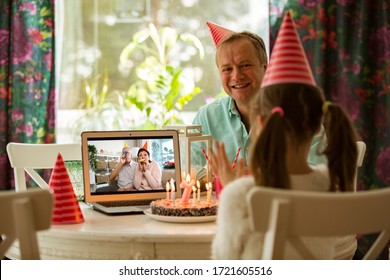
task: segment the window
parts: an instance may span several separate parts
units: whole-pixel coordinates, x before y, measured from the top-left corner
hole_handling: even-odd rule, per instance
[[[125,96],[129,89],[137,80],[135,70],[144,57],[139,53],[134,53],[134,56],[126,67],[120,63],[120,55],[135,33],[146,28],[151,22],[157,27],[169,26],[179,33],[189,32],[199,39],[204,49],[204,58],[200,60],[195,48],[180,48],[173,53],[169,59],[173,66],[181,66],[184,74],[190,77],[201,90],[183,109],[190,117],[183,117],[186,123],[191,123],[193,114],[202,105],[223,93],[214,60],[215,49],[205,21],[210,21],[236,31],[248,30],[261,35],[268,46],[268,2],[264,0],[249,0],[245,1],[227,0],[223,1],[193,0],[73,0],[62,1],[56,0],[56,54],[57,84],[59,105],[58,124],[58,142],[73,141],[79,137],[80,130],[88,130],[88,126],[84,126],[88,119],[75,109],[86,108],[86,91],[94,92],[107,102],[116,103],[121,108],[128,106]],[[117,107],[108,108],[105,113],[91,116],[95,124],[102,122],[101,126],[93,129],[129,129],[137,127],[137,123],[145,120],[140,116],[122,113],[123,118],[118,122]],[[78,131],[74,129],[74,124],[82,119],[83,125]],[[100,101],[95,100],[95,105]]]

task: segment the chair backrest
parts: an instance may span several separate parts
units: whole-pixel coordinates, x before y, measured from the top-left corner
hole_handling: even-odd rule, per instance
[[[362,141],[358,141],[356,142],[357,144],[358,156],[356,166],[356,171],[354,181],[353,187],[354,185],[354,189],[355,193],[357,191],[357,187],[358,171],[359,169],[362,165],[366,150],[366,144]]]
[[[0,257],[3,258],[6,252],[16,239],[18,239],[21,259],[40,259],[36,231],[47,229],[51,227],[54,198],[50,191],[37,188],[33,188],[22,192],[6,191],[0,192],[0,231],[1,235],[4,239],[0,244]]]
[[[36,169],[53,169],[59,152],[65,161],[72,160],[81,160],[81,143],[61,144],[31,144],[10,142],[7,146],[7,151],[11,166],[14,168],[15,186],[15,191],[21,191],[26,190],[26,181],[25,172],[27,172],[34,181],[43,189],[50,189],[47,183],[36,171]]]
[[[285,247],[287,240],[297,249],[304,259],[312,259],[313,255],[309,253],[302,243],[300,237],[319,237],[342,236],[357,234],[381,233],[363,259],[375,259],[380,253],[390,239],[390,188],[358,192],[329,193],[285,190],[272,188],[257,187],[251,189],[247,195],[247,201],[250,220],[252,230],[263,233],[265,237],[262,254],[264,259],[283,259]]]

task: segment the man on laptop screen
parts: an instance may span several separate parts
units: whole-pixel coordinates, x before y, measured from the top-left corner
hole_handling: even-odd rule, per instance
[[[121,201],[117,204],[134,204],[141,201],[148,206],[152,200],[164,198],[166,194],[165,184],[172,180],[177,187],[181,180],[178,133],[176,130],[157,130],[151,131],[139,130],[137,131],[89,131],[82,133],[82,148],[85,202],[90,203],[96,208],[95,204],[104,204],[108,201]],[[174,163],[173,167],[165,168],[164,162]],[[179,195],[180,188],[174,187],[175,192]],[[144,148],[149,145],[149,149]]]

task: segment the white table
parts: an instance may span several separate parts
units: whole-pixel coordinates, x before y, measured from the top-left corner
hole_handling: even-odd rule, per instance
[[[110,216],[96,211],[83,203],[80,203],[85,222],[80,224],[60,225],[53,225],[49,230],[38,233],[38,240],[40,249],[41,259],[116,259],[210,259],[211,242],[216,229],[216,222],[182,224],[176,223],[169,223],[157,221],[143,214],[131,215]],[[20,259],[19,245],[16,241],[6,255],[9,259]]]

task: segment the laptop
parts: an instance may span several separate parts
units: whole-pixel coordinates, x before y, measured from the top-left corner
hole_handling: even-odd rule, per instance
[[[178,130],[140,130],[118,131],[86,131],[81,134],[82,142],[82,157],[84,188],[84,202],[91,205],[94,209],[107,214],[119,214],[142,213],[145,209],[149,208],[150,203],[154,200],[167,197],[167,187],[173,184],[175,187],[176,197],[180,197],[180,189],[181,175]],[[146,148],[150,154],[150,160],[157,162],[161,172],[161,180],[160,184],[157,188],[144,190],[140,188],[131,190],[122,191],[118,191],[119,188],[117,180],[109,180],[109,176],[119,162],[124,147],[130,148],[132,155],[133,164],[137,162],[137,153],[140,148]]]

